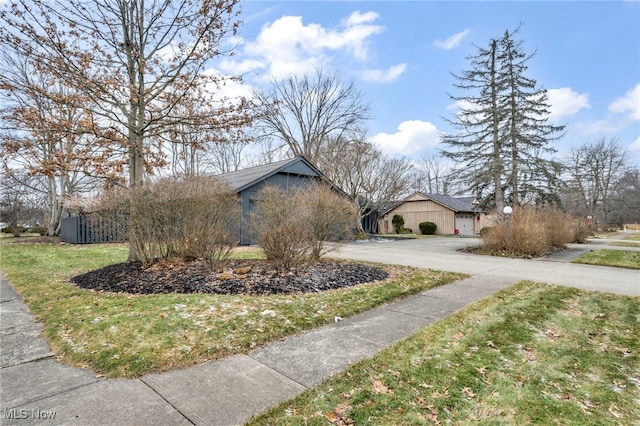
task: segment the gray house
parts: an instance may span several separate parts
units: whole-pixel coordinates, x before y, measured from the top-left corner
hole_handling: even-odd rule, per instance
[[[308,186],[315,182],[324,181],[336,188],[321,172],[304,157],[300,156],[294,158],[214,176],[228,183],[233,190],[238,193],[242,206],[242,218],[245,225],[250,214],[255,208],[255,198],[265,186],[276,186],[285,189]],[[256,244],[255,238],[252,234],[249,226],[242,225],[239,239],[240,245],[249,245]]]
[[[256,238],[252,235],[250,227],[246,225],[249,215],[255,208],[255,198],[265,186],[276,186],[286,190],[291,188],[308,186],[315,182],[323,181],[329,183],[335,190],[344,195],[342,191],[333,184],[314,166],[303,156],[294,158],[214,176],[227,183],[239,196],[242,207],[242,219],[243,223],[240,230],[239,241],[240,245],[249,245],[256,244]],[[112,241],[123,241],[115,230],[108,234],[98,232],[92,226],[92,219],[84,216],[65,218],[62,222],[61,241],[72,243],[94,243]]]

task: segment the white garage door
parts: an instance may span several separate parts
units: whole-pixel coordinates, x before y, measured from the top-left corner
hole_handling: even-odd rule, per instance
[[[469,214],[456,214],[455,219],[455,228],[459,231],[459,235],[474,235],[474,216]]]

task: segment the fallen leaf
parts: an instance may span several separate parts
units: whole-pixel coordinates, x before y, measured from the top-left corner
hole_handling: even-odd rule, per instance
[[[373,389],[376,394],[392,394],[393,392],[392,390],[380,381],[376,379],[372,380]]]
[[[353,425],[354,421],[348,417],[348,413],[352,407],[347,403],[341,403],[332,411],[326,414],[327,420],[331,423],[338,426],[344,426]]]
[[[433,398],[444,397],[448,397],[449,395],[448,389],[446,388],[444,388],[442,392],[436,391],[431,394],[431,395]]]
[[[452,336],[452,339],[457,340],[462,339],[460,338],[464,337],[464,333],[460,332],[458,332]]]
[[[465,387],[462,391],[467,398],[470,399],[474,398],[476,395],[469,387]]]
[[[358,387],[346,392],[344,392],[340,394],[341,397],[346,399],[352,397],[353,395],[361,390],[362,389]]]
[[[591,408],[592,408],[596,407],[588,400],[584,400],[579,404],[582,410],[587,411]]]
[[[622,418],[623,418],[623,415],[618,411],[618,407],[615,404],[611,404],[609,408],[609,412],[615,417],[619,419]]]
[[[396,377],[397,378],[401,378],[402,374],[400,372],[392,370],[388,370],[387,372],[392,375]]]
[[[552,341],[556,341],[557,340],[562,336],[560,332],[551,328],[550,328],[546,330],[545,333]]]

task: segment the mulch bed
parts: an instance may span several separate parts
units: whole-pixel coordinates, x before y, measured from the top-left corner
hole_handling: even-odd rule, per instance
[[[129,262],[112,265],[72,277],[71,281],[80,287],[100,291],[137,294],[180,293],[208,293],[232,295],[240,294],[257,296],[317,292],[346,287],[368,282],[383,280],[389,277],[387,272],[373,266],[357,263],[322,261],[288,272],[280,272],[274,269],[270,263],[264,260],[228,260],[220,270],[209,272],[202,262],[159,263],[146,268],[136,262]]]

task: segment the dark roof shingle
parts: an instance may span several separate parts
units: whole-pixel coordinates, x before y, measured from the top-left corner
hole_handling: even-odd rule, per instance
[[[292,159],[288,159],[235,171],[217,175],[216,177],[228,183],[231,188],[235,191],[238,192],[259,180],[265,179],[283,168],[296,161],[299,161],[299,157]]]

